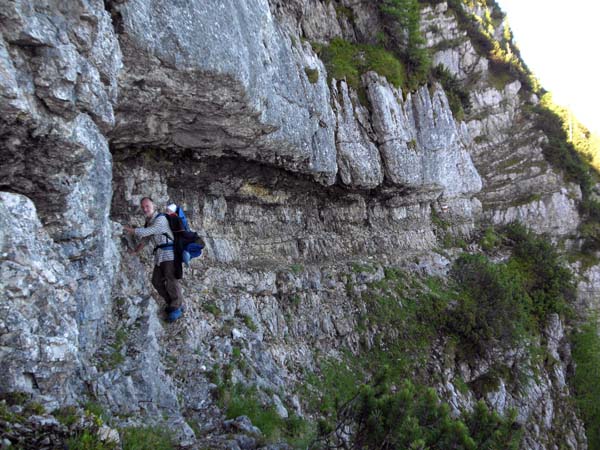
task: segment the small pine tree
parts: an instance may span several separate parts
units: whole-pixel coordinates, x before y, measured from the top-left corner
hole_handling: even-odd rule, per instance
[[[425,47],[425,41],[420,31],[420,8],[418,0],[381,0],[380,9],[385,30],[390,37],[388,45],[405,63],[409,77],[409,87],[413,89],[425,82],[431,63],[428,51]]]

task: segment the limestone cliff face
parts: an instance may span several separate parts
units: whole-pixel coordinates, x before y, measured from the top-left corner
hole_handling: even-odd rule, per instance
[[[484,188],[479,196],[484,206],[484,217],[492,223],[503,224],[518,220],[528,224],[537,231],[566,236],[576,231],[580,221],[575,202],[582,197],[579,187],[565,182],[545,161],[541,146],[546,138],[535,126],[520,95],[521,85],[519,81],[499,83],[495,79],[488,60],[477,52],[465,31],[461,31],[456,19],[449,11],[446,3],[441,3],[434,7],[424,8],[422,12],[422,28],[426,32],[427,46],[434,49],[433,64],[441,64],[459,79],[468,84],[472,108],[465,123],[476,146],[471,155],[479,173],[484,180]],[[504,21],[496,27],[496,32],[502,34]],[[474,15],[483,16],[485,11],[473,10]],[[532,97],[532,102],[536,105],[537,99]]]
[[[518,81],[499,87],[491,82],[487,59],[480,57],[444,3],[422,9],[422,28],[434,58],[467,85],[473,107],[463,122],[455,119],[440,84],[403,93],[373,71],[361,76],[369,105],[365,106],[344,80],[329,80],[325,68],[309,42],[326,42],[336,37],[372,43],[380,26],[376,7],[369,2],[230,0],[165,1],[151,0],[59,2],[21,0],[0,5],[0,95],[1,165],[0,242],[1,248],[0,363],[5,369],[0,390],[30,392],[51,408],[89,398],[97,399],[121,424],[168,421],[183,445],[237,448],[250,438],[238,435],[236,444],[228,439],[209,370],[242,358],[245,368],[234,367],[231,380],[260,387],[264,402],[275,405],[282,416],[292,412],[302,415],[307,405],[297,389],[321,357],[361,351],[359,321],[362,306],[350,301],[349,286],[357,293],[383,278],[385,266],[400,266],[410,273],[444,275],[459,249],[440,249],[441,220],[457,236],[468,237],[482,224],[504,224],[518,220],[557,239],[577,239],[579,188],[566,182],[544,159],[541,146],[545,138],[526,115]],[[183,321],[167,326],[160,318],[160,302],[148,283],[151,260],[150,248],[139,257],[129,256],[121,224],[140,223],[139,199],[150,195],[160,207],[171,199],[182,205],[207,244],[203,258],[186,271],[184,290],[187,307]],[[571,362],[563,323],[556,317],[547,328],[542,342],[558,363],[521,390],[506,379],[484,399],[500,413],[514,406],[527,433],[522,448],[587,448],[581,422],[569,403],[570,391],[565,381]],[[459,378],[468,383],[483,376],[496,358],[517,365],[519,349],[511,353],[493,353],[469,366],[450,363],[441,355],[430,362],[435,386],[456,412],[473,407],[477,394],[456,389]],[[592,266],[579,286],[580,302],[594,308],[599,287],[598,266]],[[350,9],[353,17],[337,12],[336,5]],[[367,263],[373,270],[355,269]]]
[[[82,2],[67,8],[62,2],[15,2],[2,4],[1,96],[2,100],[2,169],[3,189],[13,193],[3,193],[2,296],[9,301],[3,303],[3,360],[9,369],[2,382],[4,390],[36,391],[55,402],[72,394],[68,386],[73,381],[81,356],[94,351],[112,303],[111,292],[114,274],[119,262],[114,222],[109,219],[112,193],[112,159],[105,134],[114,124],[113,106],[117,99],[117,76],[122,66],[119,46],[109,15],[100,2]]]

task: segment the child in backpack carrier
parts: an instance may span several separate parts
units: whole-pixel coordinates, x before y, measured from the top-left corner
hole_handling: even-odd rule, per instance
[[[174,203],[172,203],[167,206],[167,214],[172,217],[177,217],[181,218],[177,211],[177,205]],[[189,263],[191,258],[190,254],[187,250],[183,249],[181,253],[181,261],[189,267]],[[181,220],[181,224],[184,230],[188,232],[187,222],[185,223]]]
[[[169,223],[180,223],[180,230],[171,230],[175,233],[180,233],[176,238],[180,253],[181,262],[185,264],[189,267],[190,260],[201,255],[204,243],[200,237],[194,232],[190,231],[186,216],[181,208],[174,203],[167,205],[167,214],[173,218],[178,218],[179,221],[175,220],[175,221],[170,220]]]

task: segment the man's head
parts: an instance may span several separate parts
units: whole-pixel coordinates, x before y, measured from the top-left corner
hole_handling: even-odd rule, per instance
[[[142,210],[144,214],[147,218],[152,218],[155,212],[155,206],[151,198],[147,197],[145,197],[141,200],[140,205]]]

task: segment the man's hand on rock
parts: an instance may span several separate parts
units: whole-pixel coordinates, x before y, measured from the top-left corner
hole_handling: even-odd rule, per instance
[[[144,246],[145,243],[144,242],[140,242],[134,249],[128,248],[128,250],[127,250],[130,255],[136,255],[141,251]]]
[[[135,228],[134,228],[130,226],[124,226],[123,228],[126,232],[130,234],[134,234],[135,232]]]

